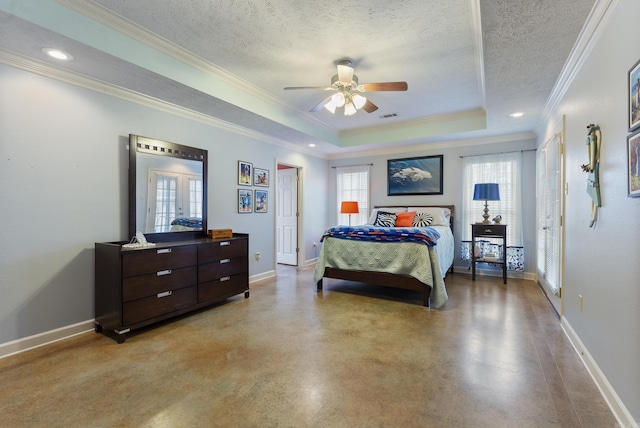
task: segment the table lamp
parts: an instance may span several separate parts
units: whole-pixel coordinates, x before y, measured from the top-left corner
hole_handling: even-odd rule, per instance
[[[488,201],[500,201],[499,190],[499,185],[496,183],[478,183],[480,184],[475,184],[474,188],[473,201],[481,200],[480,201],[484,200],[485,202],[483,218],[482,224],[490,224],[489,217]]]
[[[351,215],[354,214],[359,214],[358,203],[357,201],[343,201],[342,203],[341,201],[341,206],[340,213],[343,214],[348,214],[349,216],[349,226],[351,226]]]

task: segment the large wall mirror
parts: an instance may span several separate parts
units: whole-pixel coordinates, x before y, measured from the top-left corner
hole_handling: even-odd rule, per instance
[[[151,242],[194,238],[207,236],[207,151],[160,140],[131,134],[129,140],[129,235],[134,236],[137,230],[143,232]]]

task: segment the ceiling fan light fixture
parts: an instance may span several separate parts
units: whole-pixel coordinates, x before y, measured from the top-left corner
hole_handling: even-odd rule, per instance
[[[335,113],[336,107],[332,100],[329,100],[324,106],[324,108],[333,114]]]
[[[350,116],[356,113],[358,111],[352,102],[347,102],[349,103],[345,104],[344,111],[344,115],[346,116]]]
[[[355,106],[355,108],[359,110],[360,109],[366,104],[367,98],[359,94],[353,94],[351,98],[354,106]]]
[[[342,92],[338,92],[331,97],[331,101],[335,107],[341,107],[346,104],[345,103],[345,97],[343,93]]]
[[[350,60],[342,60],[337,63],[337,69],[338,73],[332,76],[330,86],[309,86],[285,87],[284,90],[306,90],[310,89],[330,91],[334,92],[312,108],[309,112],[318,112],[324,108],[332,114],[339,108],[344,108],[344,112],[345,116],[351,116],[361,109],[369,113],[375,112],[379,108],[361,93],[368,92],[397,91],[405,91],[409,88],[405,81],[369,83],[360,85],[358,77],[354,73],[354,69]]]

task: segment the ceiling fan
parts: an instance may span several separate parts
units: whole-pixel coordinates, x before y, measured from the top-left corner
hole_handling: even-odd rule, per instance
[[[332,77],[330,86],[287,87],[283,90],[313,89],[331,91],[336,92],[330,95],[310,110],[312,112],[320,111],[323,107],[332,113],[339,107],[344,107],[344,115],[349,116],[355,114],[358,110],[362,109],[369,113],[376,111],[378,107],[365,97],[362,93],[384,91],[406,91],[408,87],[407,82],[383,82],[377,83],[359,84],[358,79],[354,72],[351,61],[347,60],[340,60],[337,65],[337,69],[338,73]]]

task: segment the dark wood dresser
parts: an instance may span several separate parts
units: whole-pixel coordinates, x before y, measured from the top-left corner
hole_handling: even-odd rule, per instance
[[[135,330],[212,304],[244,292],[245,296],[249,298],[248,235],[235,233],[230,239],[204,239],[159,243],[153,247],[132,249],[123,247],[124,242],[95,243],[95,330],[123,343],[129,334]]]

